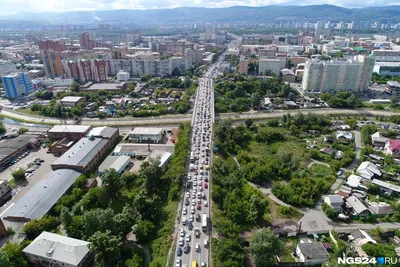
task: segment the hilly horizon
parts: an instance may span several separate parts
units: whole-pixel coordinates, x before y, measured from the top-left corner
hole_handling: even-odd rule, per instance
[[[161,9],[133,10],[129,9],[84,11],[54,12],[33,13],[29,12],[22,12],[10,15],[0,16],[0,21],[7,22],[17,21],[26,22],[30,21],[38,23],[57,24],[63,23],[74,24],[107,23],[129,23],[153,25],[167,25],[187,23],[262,23],[281,20],[284,21],[295,20],[300,21],[315,21],[319,20],[342,21],[349,21],[353,20],[362,21],[376,21],[398,23],[400,22],[400,5],[385,6],[381,7],[348,8],[332,5],[316,5],[300,6],[290,5],[286,6],[278,5],[273,5],[269,6],[258,7],[242,6],[235,6],[224,8],[186,7],[182,7],[167,9]]]

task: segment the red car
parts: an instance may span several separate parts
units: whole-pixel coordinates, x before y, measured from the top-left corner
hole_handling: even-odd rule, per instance
[[[201,209],[201,205],[199,204],[198,203],[196,207],[199,211]]]
[[[194,175],[198,175],[198,171],[196,169],[194,173],[196,174]]]
[[[208,184],[206,183],[204,183],[204,188],[207,189],[208,188]]]

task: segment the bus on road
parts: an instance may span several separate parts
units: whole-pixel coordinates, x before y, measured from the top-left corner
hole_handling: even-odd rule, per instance
[[[203,213],[202,218],[202,228],[203,232],[206,232],[208,227],[208,221],[207,214]]]

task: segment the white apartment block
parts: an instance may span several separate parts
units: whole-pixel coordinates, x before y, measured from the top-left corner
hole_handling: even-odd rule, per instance
[[[309,91],[326,91],[330,92],[347,91],[359,91],[367,89],[369,86],[375,61],[373,56],[366,57],[364,56],[359,56],[352,60],[330,60],[326,61],[315,59],[308,60],[305,65],[303,80],[303,89]]]
[[[285,57],[279,58],[265,58],[261,57],[259,60],[259,75],[263,75],[267,69],[268,70],[270,71],[274,74],[279,75],[280,70],[284,68],[285,68],[286,59]]]
[[[4,75],[7,75],[11,73],[16,71],[16,65],[13,63],[9,61],[3,60],[0,59],[0,77]]]

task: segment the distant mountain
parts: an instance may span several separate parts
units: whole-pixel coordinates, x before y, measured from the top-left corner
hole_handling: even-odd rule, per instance
[[[80,11],[56,13],[19,13],[0,17],[0,21],[4,22],[9,21],[16,21],[25,22],[30,21],[38,23],[55,24],[79,24],[98,23],[102,21],[106,23],[114,22],[119,23],[132,23],[150,25],[167,25],[187,23],[200,23],[204,22],[217,23],[264,23],[270,21],[291,20],[314,21],[318,20],[333,21],[351,21],[349,20],[363,21],[400,22],[400,6],[373,7],[363,8],[354,8],[350,9],[331,5],[312,5],[308,6],[276,6],[254,7],[237,6],[225,8],[208,8],[186,7],[171,9],[139,10],[121,10],[99,11]]]

